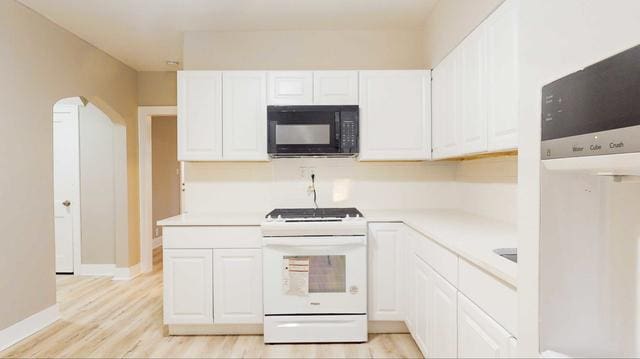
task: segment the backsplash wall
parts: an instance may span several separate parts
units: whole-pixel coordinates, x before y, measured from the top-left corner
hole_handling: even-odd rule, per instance
[[[185,210],[192,213],[219,211],[252,211],[265,212],[277,207],[313,207],[312,195],[307,192],[310,183],[310,168],[316,173],[316,185],[319,207],[340,206],[355,206],[364,209],[431,208],[454,208],[457,204],[451,199],[456,197],[455,184],[456,163],[442,162],[433,163],[417,162],[359,162],[354,159],[278,159],[264,163],[187,163],[185,167]],[[303,176],[301,167],[306,168]]]
[[[516,215],[517,156],[509,156],[454,162],[359,162],[354,159],[277,159],[270,162],[237,162],[185,163],[185,196],[184,211],[192,213],[225,211],[236,212],[240,211],[267,212],[276,207],[313,207],[312,195],[307,191],[311,183],[310,170],[315,172],[319,207],[354,206],[363,209],[403,209],[454,208],[513,223]]]
[[[517,155],[493,157],[470,160],[464,160],[458,163],[456,173],[458,208],[477,214],[512,223],[516,223],[517,215]]]

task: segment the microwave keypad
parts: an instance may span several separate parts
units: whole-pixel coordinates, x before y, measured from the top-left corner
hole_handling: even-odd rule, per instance
[[[342,152],[350,152],[357,147],[358,130],[356,121],[348,120],[343,120],[341,128],[341,146]]]

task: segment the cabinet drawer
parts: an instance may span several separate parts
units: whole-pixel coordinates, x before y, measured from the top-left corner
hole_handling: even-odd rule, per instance
[[[262,248],[260,226],[197,226],[187,227],[177,226],[175,227],[164,227],[163,232],[163,245],[164,249],[173,248]]]
[[[459,260],[459,278],[458,289],[487,313],[502,326],[509,331],[512,335],[516,336],[517,332],[517,293],[515,288],[505,283],[485,272],[463,259]]]
[[[458,279],[458,256],[427,237],[408,227],[406,228],[413,243],[413,250],[417,256],[418,256],[433,268],[443,277],[455,287],[457,287]]]

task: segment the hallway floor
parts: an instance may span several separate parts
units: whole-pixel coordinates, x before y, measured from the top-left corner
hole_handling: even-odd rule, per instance
[[[139,276],[129,281],[112,281],[110,277],[57,276],[58,303],[62,318],[54,324],[0,353],[0,357],[21,357],[55,358],[62,357],[104,358],[126,357],[183,358],[227,358],[232,357],[254,358],[261,357],[284,358],[339,358],[343,357],[364,358],[372,357],[377,358],[422,357],[410,334],[371,334],[367,344],[323,344],[265,345],[261,336],[168,336],[162,322],[162,252],[160,247],[154,251],[154,272]]]

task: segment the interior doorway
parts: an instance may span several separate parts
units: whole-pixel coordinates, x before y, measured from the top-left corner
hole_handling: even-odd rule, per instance
[[[153,255],[154,237],[156,240],[156,246],[160,238],[159,236],[154,236],[155,228],[154,230],[153,191],[153,127],[152,122],[157,118],[177,116],[177,110],[176,106],[144,106],[138,108],[139,179],[140,189],[140,262],[142,272],[150,272],[153,268]],[[180,205],[181,211],[185,206],[182,193],[183,174],[184,164],[180,162],[180,174],[179,185]]]
[[[181,164],[177,158],[177,116],[152,116],[152,210],[153,244],[154,249],[162,245],[162,227],[157,225],[157,221],[180,214],[181,210]]]
[[[127,241],[128,221],[126,135],[126,129],[124,125],[114,122],[97,106],[81,97],[70,97],[56,102],[53,107],[53,149],[55,241],[55,269],[58,274],[93,275],[113,276],[115,271],[116,255],[116,243]]]

